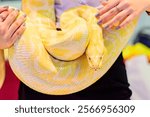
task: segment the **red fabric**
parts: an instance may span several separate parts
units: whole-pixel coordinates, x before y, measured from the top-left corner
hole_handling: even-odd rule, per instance
[[[0,90],[0,100],[17,100],[18,98],[18,91],[20,82],[14,74],[11,69],[8,62],[6,62],[6,76],[3,86]]]

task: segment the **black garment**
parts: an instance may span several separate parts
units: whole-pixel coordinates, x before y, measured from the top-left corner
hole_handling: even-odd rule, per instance
[[[79,92],[73,94],[58,96],[50,95],[46,95],[35,91],[31,89],[22,83],[21,82],[19,93],[19,97],[20,99],[35,100],[125,100],[130,99],[130,97],[132,93],[130,89],[129,90],[129,85],[127,79],[126,71],[125,68],[125,64],[124,66],[122,55],[120,55],[117,60],[105,75],[95,83],[87,88]]]

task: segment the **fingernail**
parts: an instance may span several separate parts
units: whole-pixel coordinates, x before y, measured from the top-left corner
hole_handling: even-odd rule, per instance
[[[102,22],[102,20],[101,20],[97,22],[99,23],[97,24],[101,24]]]
[[[18,38],[18,40],[22,37],[19,35]]]
[[[104,29],[108,29],[109,28],[109,24],[108,26],[105,26]]]
[[[12,8],[10,9],[13,11],[16,9]]]
[[[117,26],[116,29],[117,30],[121,28],[120,26]]]
[[[95,16],[95,17],[99,17],[100,15],[98,12]]]
[[[9,8],[9,6],[3,6],[3,8]]]

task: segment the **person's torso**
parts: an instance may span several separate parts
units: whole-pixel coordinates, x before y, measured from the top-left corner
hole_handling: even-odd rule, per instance
[[[56,17],[56,21],[59,22],[60,15],[66,10],[68,10],[70,8],[77,7],[75,6],[87,5],[95,7],[98,7],[100,4],[100,0],[55,0],[55,7]]]

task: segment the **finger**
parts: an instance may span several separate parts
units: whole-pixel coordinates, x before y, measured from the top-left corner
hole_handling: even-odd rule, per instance
[[[3,16],[0,14],[0,22],[3,22],[4,20]]]
[[[14,8],[9,8],[11,9],[8,9],[9,14],[10,13],[15,10]]]
[[[26,15],[24,15],[22,16],[15,21],[9,28],[8,33],[9,31],[10,36],[12,36],[15,31],[25,22]]]
[[[103,8],[103,5],[100,5],[97,7],[95,7],[99,10]],[[99,14],[100,13],[96,14],[99,15]]]
[[[114,7],[118,5],[120,1],[118,0],[112,0],[109,2],[108,0],[108,4],[99,11],[100,16],[101,15],[107,12],[113,8]]]
[[[137,17],[136,13],[132,14],[130,14],[118,27],[118,29],[122,28],[126,26],[128,24],[136,17]]]
[[[8,16],[4,22],[6,24],[7,28],[11,26],[9,25],[13,25],[12,24],[15,20],[19,13],[19,10],[13,10]]]
[[[108,9],[108,10],[106,9],[106,7],[102,7],[99,9],[99,13],[98,14],[96,14],[96,18],[100,18],[101,17],[101,19],[99,19],[100,21],[98,22],[98,24],[103,23],[103,21],[101,21],[103,19],[103,15],[104,15],[104,18],[106,16],[106,17],[109,16],[109,17],[112,16],[112,14],[110,14],[112,12],[113,13],[113,12],[115,13],[114,11],[116,11],[117,12],[117,9],[114,7],[111,8],[111,9]],[[108,6],[110,3],[108,4],[108,2],[106,2],[104,3],[105,5],[104,6]],[[108,11],[105,11],[105,9]],[[106,20],[104,20],[106,22]],[[103,3],[103,2],[102,3]],[[106,3],[106,4],[105,3]],[[107,4],[108,4],[108,5]],[[110,14],[110,15],[109,14]],[[107,18],[108,19],[108,18]]]
[[[118,12],[116,8],[115,7],[113,8],[104,14],[102,15],[101,16],[98,22],[98,24],[106,23],[108,21],[113,17],[116,15],[117,15]]]
[[[107,1],[104,1],[104,2],[100,0],[101,3],[102,4],[97,7],[95,7],[99,10],[103,8],[103,7],[109,3]],[[98,19],[100,15],[100,14],[99,13],[95,15]]]
[[[8,11],[5,11],[0,14],[2,16],[3,20],[5,20],[9,13]]]
[[[25,24],[22,24],[13,35],[10,39],[11,40],[10,45],[11,47],[15,42],[16,40],[20,39],[21,36],[25,30]]]
[[[113,18],[111,17],[109,16],[116,16],[116,15],[124,10],[126,11],[128,9],[132,10],[133,11],[131,8],[129,8],[129,4],[125,2],[122,2],[120,3],[116,6],[101,16],[100,20],[99,20],[98,24],[107,23],[107,21],[109,21]],[[107,26],[106,26],[107,28],[109,27]],[[107,19],[109,20],[106,20]]]
[[[129,9],[125,9],[127,10],[124,10],[115,16],[115,17],[105,24],[104,25],[105,29],[107,27],[109,29],[113,27],[114,25],[115,24],[122,21],[122,19],[126,19],[125,18],[129,16],[127,15],[129,15],[133,12]]]
[[[14,9],[12,7],[11,9],[7,9],[9,10],[3,11],[0,15],[0,22],[3,22],[7,17]]]
[[[104,6],[108,4],[108,1],[103,1],[100,3]]]
[[[130,4],[129,6],[129,3],[125,2],[121,2],[116,6],[114,7],[117,7],[118,10],[121,11],[126,9],[129,8]]]
[[[0,7],[0,12],[1,14],[4,10],[5,11],[10,7],[8,6],[2,6],[4,7]]]

